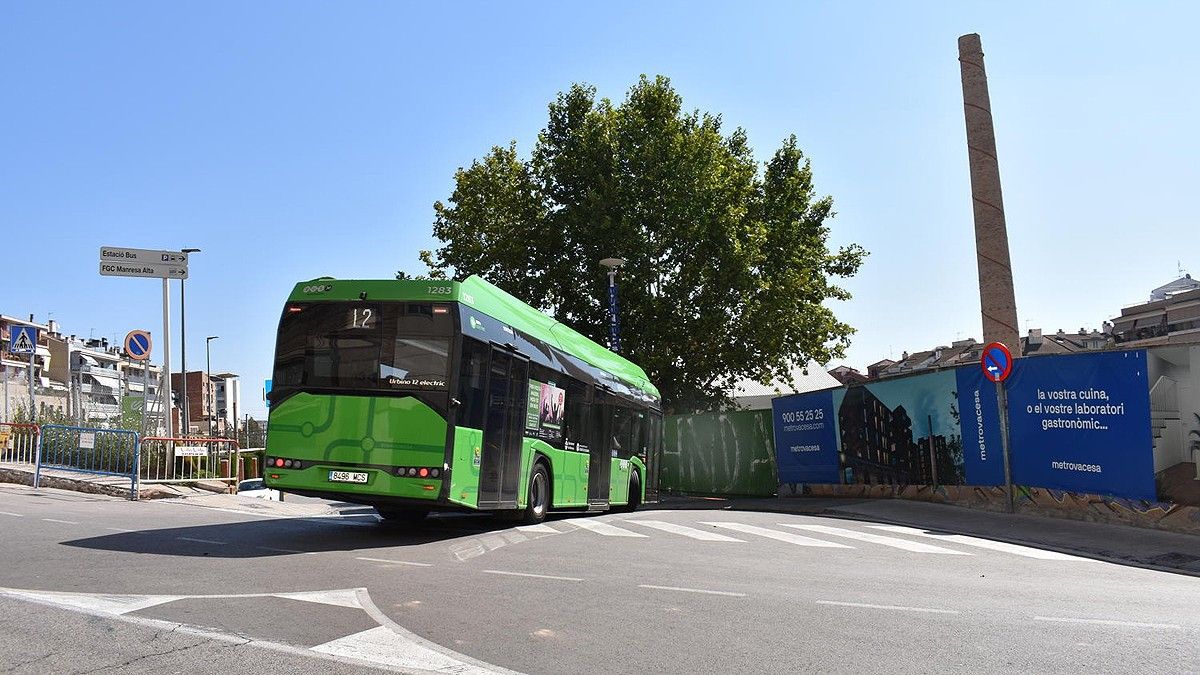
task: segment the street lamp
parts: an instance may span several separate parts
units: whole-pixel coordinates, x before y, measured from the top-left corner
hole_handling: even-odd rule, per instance
[[[625,259],[611,257],[600,260],[600,264],[608,269],[609,311],[610,344],[608,348],[618,354],[621,350],[616,280],[617,269],[626,263]]]
[[[181,436],[186,437],[190,431],[189,420],[189,409],[187,393],[186,343],[186,318],[185,295],[185,280],[181,278],[181,306],[180,310],[181,332],[181,356],[182,386],[181,399],[182,403],[181,418],[183,430]],[[182,248],[181,252],[187,254],[201,252],[200,248]],[[167,373],[168,378],[172,375]]]
[[[206,411],[209,421],[209,438],[214,438],[213,423],[213,416],[211,394],[211,360],[210,347],[211,341],[219,338],[219,336],[208,336],[206,339],[206,372],[205,393]]]

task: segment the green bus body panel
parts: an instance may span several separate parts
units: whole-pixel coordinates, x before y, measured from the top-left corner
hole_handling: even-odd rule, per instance
[[[348,470],[345,466],[321,466],[321,462],[369,465],[443,467],[447,428],[446,421],[429,406],[412,397],[368,397],[299,393],[270,409],[266,446],[269,455],[315,462],[316,466],[302,470],[271,468],[270,473],[280,475],[279,479],[266,478],[272,488],[318,490],[367,495],[379,495],[437,499],[440,490],[441,480],[396,477],[382,471],[368,469],[369,479],[367,484],[333,483],[328,480],[329,469]],[[425,489],[427,485],[437,486],[434,490]]]
[[[524,442],[522,481],[521,486],[526,485],[535,454],[544,456],[549,463],[552,480],[552,508],[582,507],[587,505],[588,456],[583,453],[557,449],[540,440],[526,438]],[[520,504],[524,507],[526,499],[526,490],[522,489],[519,495]]]
[[[451,467],[451,483],[448,497],[451,502],[473,508],[478,506],[480,467],[483,434],[482,430],[473,429],[465,427],[455,427],[454,443]]]
[[[359,301],[363,293],[372,301],[398,301],[461,302],[580,359],[657,398],[661,395],[640,367],[479,277],[473,275],[460,282],[437,280],[422,281],[402,280],[351,280],[323,278],[297,284],[289,297],[289,302],[330,301]]]

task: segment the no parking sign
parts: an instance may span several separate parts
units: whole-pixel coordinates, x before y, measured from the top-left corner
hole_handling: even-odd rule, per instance
[[[133,330],[128,333],[125,339],[125,351],[129,358],[133,360],[140,361],[148,360],[151,354],[152,344],[150,332],[142,330]]]

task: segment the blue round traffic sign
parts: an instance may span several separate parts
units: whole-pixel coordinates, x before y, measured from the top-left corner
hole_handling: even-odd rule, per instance
[[[128,333],[125,340],[125,350],[127,355],[134,360],[146,360],[150,358],[152,347],[151,337],[149,332],[141,330],[135,330]]]
[[[1003,382],[1010,374],[1013,367],[1013,358],[1007,346],[1000,342],[992,342],[984,347],[981,360],[981,367],[986,378],[993,382]]]

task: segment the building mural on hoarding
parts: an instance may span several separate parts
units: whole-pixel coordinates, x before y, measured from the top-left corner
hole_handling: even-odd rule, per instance
[[[1005,482],[996,389],[977,365],[774,399],[773,417],[780,481],[785,484],[997,486]],[[1007,383],[1012,477],[1017,485],[1133,499],[1156,499],[1150,399],[1146,351],[1111,351],[1019,359]]]
[[[782,483],[993,485],[1003,483],[995,393],[991,384],[967,372],[945,370],[908,377],[875,381],[849,387],[775,399],[774,415],[777,455]]]

